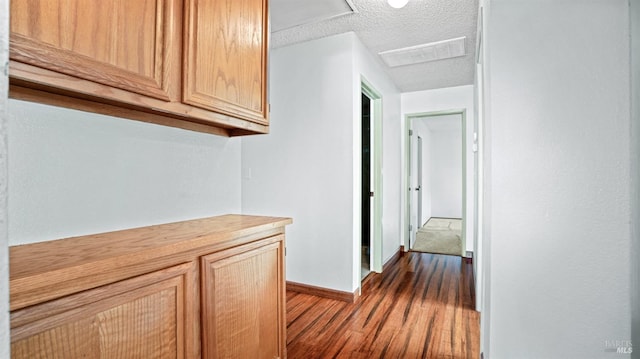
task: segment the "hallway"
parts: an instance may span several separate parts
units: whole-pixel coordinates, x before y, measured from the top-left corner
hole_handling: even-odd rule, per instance
[[[462,232],[462,220],[451,218],[430,218],[425,225],[418,229],[415,241],[411,247],[411,251],[429,253],[453,255],[461,256],[462,252],[462,244],[461,240]]]
[[[479,313],[474,310],[475,297],[471,263],[465,262],[459,257],[410,252],[393,260],[382,274],[376,274],[364,284],[362,297],[354,304],[287,291],[287,349],[289,358],[477,358],[479,354]]]

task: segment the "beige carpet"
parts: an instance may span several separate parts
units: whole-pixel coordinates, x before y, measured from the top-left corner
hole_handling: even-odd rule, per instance
[[[423,227],[418,230],[415,242],[412,248],[413,251],[453,255],[461,256],[461,235],[462,221],[459,219],[431,218]]]

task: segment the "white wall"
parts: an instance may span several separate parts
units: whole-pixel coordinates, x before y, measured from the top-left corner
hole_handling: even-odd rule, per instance
[[[432,131],[431,141],[431,145],[428,149],[429,153],[427,153],[431,160],[431,172],[427,175],[432,177],[431,188],[432,198],[431,202],[432,216],[446,218],[462,218],[462,182],[463,178],[462,173],[462,134],[460,130],[443,130],[439,131]],[[472,232],[468,232],[468,236],[471,237]],[[461,121],[460,116],[458,116],[458,121]]]
[[[287,228],[287,280],[343,291],[353,292],[358,286],[357,272],[360,237],[354,228],[359,227],[358,208],[359,189],[354,191],[356,181],[360,181],[356,150],[360,151],[357,140],[360,135],[356,122],[354,107],[360,104],[360,71],[383,96],[384,153],[383,162],[384,169],[383,255],[389,255],[392,246],[398,247],[398,219],[393,218],[395,192],[393,174],[388,173],[399,167],[392,154],[399,152],[399,146],[392,136],[399,136],[399,131],[390,121],[399,117],[399,95],[372,68],[358,48],[358,40],[352,32],[272,50],[270,71],[271,133],[267,136],[254,136],[243,139],[242,149],[243,165],[242,210],[246,212],[294,217],[294,223]]]
[[[353,159],[352,154],[353,143],[352,114],[353,101],[351,84],[352,42],[349,36],[341,35],[277,49],[271,51],[270,78],[271,123],[269,136],[250,136],[242,142],[243,171],[242,208],[244,212],[293,217],[294,223],[287,228],[287,280],[346,291],[352,290]]]
[[[240,139],[233,139],[44,105],[9,100],[9,236],[11,245],[34,242],[223,214],[240,212],[240,166],[241,154]]]
[[[9,285],[8,240],[8,228],[7,217],[8,213],[7,202],[7,149],[6,104],[8,96],[8,79],[5,66],[8,60],[9,22],[9,0],[0,0],[0,358],[9,358],[10,354],[9,315]]]
[[[488,126],[490,146],[487,150],[490,209],[490,231],[483,238],[490,243],[490,280],[484,283],[489,290],[483,313],[490,314],[489,334],[482,339],[490,341],[490,358],[607,358],[605,340],[630,340],[630,202],[629,3],[624,0],[557,0],[522,1],[493,0],[485,40],[489,43],[488,60],[490,85]],[[489,353],[485,342],[485,356]]]
[[[631,273],[631,288],[632,294],[631,298],[632,318],[632,340],[636,345],[636,349],[633,354],[633,358],[640,358],[640,1],[635,0],[630,2],[631,6],[631,52],[632,90],[631,94],[632,104],[632,157],[631,161],[632,179],[632,213],[631,217],[632,231],[632,248],[630,254],[632,264]]]
[[[473,251],[474,246],[473,229],[473,219],[474,185],[473,180],[474,162],[472,149],[473,145],[474,103],[474,90],[473,85],[455,87],[415,92],[403,93],[401,97],[402,117],[404,119],[406,115],[421,113],[466,109],[466,170],[467,174],[466,189],[466,212],[465,216],[466,224],[466,251]],[[405,218],[406,206],[406,199],[404,195],[401,197],[402,217],[400,218]],[[405,138],[404,121],[402,119],[401,140],[404,144]],[[402,159],[403,173],[406,173],[404,151],[401,153]],[[405,242],[406,231],[402,231],[402,241]]]

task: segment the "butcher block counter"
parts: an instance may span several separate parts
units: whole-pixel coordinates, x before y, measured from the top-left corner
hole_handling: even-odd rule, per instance
[[[285,281],[285,226],[293,222],[290,218],[237,215],[213,217],[10,247],[11,358],[116,358],[286,358]]]

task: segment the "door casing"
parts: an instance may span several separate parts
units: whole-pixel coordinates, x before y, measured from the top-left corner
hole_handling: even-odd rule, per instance
[[[382,201],[383,197],[382,182],[382,112],[382,95],[363,77],[361,77],[361,92],[371,99],[372,103],[372,109],[371,120],[373,141],[372,142],[372,167],[371,171],[373,184],[372,189],[374,193],[372,201],[372,216],[371,221],[372,225],[371,242],[371,252],[370,271],[379,273],[382,272]],[[358,249],[361,245],[361,239],[356,237]],[[360,263],[360,256],[357,252],[357,258],[353,258]],[[358,220],[357,225],[361,225],[361,220]],[[358,273],[358,277],[361,278],[361,273]],[[362,266],[358,265],[360,272]],[[360,121],[361,113],[357,120]],[[367,215],[362,212],[361,215]],[[358,202],[357,206],[361,206]]]
[[[403,176],[403,187],[402,189],[405,193],[405,214],[403,221],[402,241],[405,251],[410,251],[411,230],[418,230],[411,227],[411,204],[414,191],[412,190],[410,178],[410,172],[412,156],[411,151],[411,142],[412,120],[419,118],[432,117],[450,115],[460,115],[462,123],[462,220],[461,251],[461,257],[466,257],[466,242],[467,232],[466,228],[467,216],[467,167],[466,144],[467,129],[466,120],[466,109],[453,109],[449,110],[405,114],[405,134],[404,138],[405,156]]]

